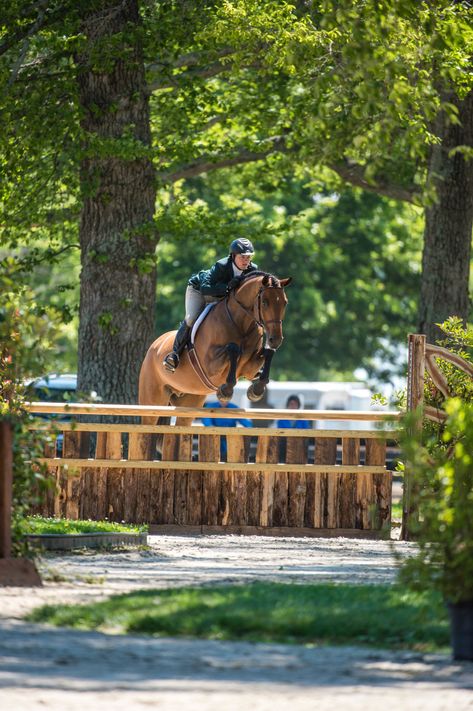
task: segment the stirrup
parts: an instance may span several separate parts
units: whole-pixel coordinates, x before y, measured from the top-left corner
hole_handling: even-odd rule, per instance
[[[175,372],[175,371],[179,364],[179,358],[178,354],[172,351],[168,354],[167,354],[163,361],[163,367],[170,372]]]

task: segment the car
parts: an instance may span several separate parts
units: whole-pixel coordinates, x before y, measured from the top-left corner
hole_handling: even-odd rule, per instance
[[[69,402],[73,402],[77,400],[77,374],[56,374],[54,373],[49,375],[32,380],[27,385],[26,393],[28,399],[31,401],[63,403]],[[57,422],[68,422],[71,418],[66,415],[52,415],[45,413],[36,415],[41,418]],[[61,458],[63,451],[63,442],[64,438],[62,432],[56,436],[56,456]]]
[[[28,398],[33,401],[50,402],[74,402],[77,398],[77,374],[56,374],[54,373],[31,381],[27,385]]]

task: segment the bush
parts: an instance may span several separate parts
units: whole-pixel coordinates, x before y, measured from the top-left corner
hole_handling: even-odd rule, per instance
[[[413,479],[413,503],[419,513],[419,520],[412,522],[411,529],[419,547],[418,553],[404,563],[401,569],[401,579],[415,589],[431,588],[438,589],[446,600],[452,602],[473,601],[473,404],[464,402],[457,397],[447,401],[444,406],[448,416],[440,435],[434,431],[422,443],[416,434],[404,437],[403,447]],[[406,431],[415,431],[412,421],[408,419]]]
[[[55,351],[54,342],[58,334],[58,325],[50,315],[36,305],[34,294],[24,286],[18,286],[9,270],[9,263],[4,261],[0,273],[0,290],[2,294],[2,303],[0,307],[0,419],[8,421],[13,428],[13,488],[12,539],[14,555],[23,555],[27,552],[23,541],[23,518],[33,504],[37,504],[48,486],[47,469],[37,461],[42,454],[47,435],[29,430],[32,418],[25,408],[25,383],[27,379],[45,372]]]

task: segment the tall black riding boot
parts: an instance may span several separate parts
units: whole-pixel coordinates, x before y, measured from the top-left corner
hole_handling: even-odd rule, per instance
[[[173,346],[173,350],[165,356],[163,363],[164,366],[168,371],[173,372],[178,368],[180,356],[184,348],[190,333],[191,329],[184,320],[182,321],[176,334]]]

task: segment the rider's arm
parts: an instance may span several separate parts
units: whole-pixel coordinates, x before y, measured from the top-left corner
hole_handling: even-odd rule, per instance
[[[200,292],[206,296],[225,296],[228,282],[228,276],[227,269],[218,261],[211,269],[205,272],[202,272],[200,283]]]

